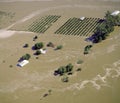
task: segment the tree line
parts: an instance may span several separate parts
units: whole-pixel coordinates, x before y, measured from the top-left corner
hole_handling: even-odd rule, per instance
[[[102,25],[99,25],[94,32],[94,34],[88,39],[90,40],[94,43],[98,43],[102,41],[103,40],[105,40],[108,35],[113,31],[114,31],[114,27],[116,26],[120,26],[120,15],[116,15],[116,16],[111,15],[111,12],[109,11],[107,11],[105,16],[104,23],[103,21]]]

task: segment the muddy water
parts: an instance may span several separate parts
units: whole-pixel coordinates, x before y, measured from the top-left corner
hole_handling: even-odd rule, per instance
[[[58,36],[52,37],[49,35],[42,36],[38,41],[43,41],[46,43],[53,40],[56,44],[63,43],[64,47],[63,50],[55,53],[54,54],[52,49],[48,49],[48,54],[41,56],[39,60],[35,62],[35,58],[32,58],[31,63],[25,67],[26,68],[21,69],[15,66],[18,58],[23,54],[27,52],[31,53],[31,49],[27,49],[25,52],[21,47],[23,45],[25,40],[31,44],[29,45],[33,45],[33,42],[30,42],[32,35],[28,36],[14,36],[8,39],[3,39],[7,42],[0,41],[2,50],[0,48],[0,56],[3,58],[0,61],[0,103],[27,103],[25,102],[32,103],[119,103],[120,101],[119,94],[120,96],[120,28],[116,28],[115,32],[111,34],[108,39],[98,44],[94,45],[89,55],[86,56],[82,55],[82,50],[85,45],[82,39],[75,37],[64,37]],[[70,78],[69,83],[62,83],[60,77],[53,76],[54,69],[58,67],[67,63],[72,62],[75,66],[75,68],[79,67],[76,63],[78,58],[84,59],[84,63],[80,67],[82,67],[82,72],[75,72]],[[48,90],[52,90],[51,94],[46,97],[42,97],[47,93],[49,94]],[[9,65],[12,63],[14,66],[13,68],[9,68]],[[17,47],[21,48],[16,53],[15,51]],[[7,60],[3,63],[3,59]],[[17,40],[15,45],[14,40]],[[2,46],[3,43],[6,48]],[[71,48],[72,45],[72,50]]]

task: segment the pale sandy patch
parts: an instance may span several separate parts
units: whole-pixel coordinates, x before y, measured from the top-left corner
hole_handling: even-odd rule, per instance
[[[0,38],[6,38],[11,36],[15,34],[16,32],[16,31],[4,30],[0,30]]]

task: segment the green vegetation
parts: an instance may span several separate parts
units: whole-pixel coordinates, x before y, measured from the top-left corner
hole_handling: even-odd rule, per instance
[[[72,18],[71,18],[62,25],[55,33],[56,34],[72,35],[87,36],[95,30],[97,26],[101,25],[103,23],[101,19],[99,18],[86,18],[82,21],[81,22],[80,18],[74,18],[76,17]],[[102,22],[99,22],[100,21]]]
[[[24,60],[28,60],[32,57],[31,56],[30,54],[26,54],[22,56],[21,59]]]
[[[33,39],[34,42],[37,38],[38,40],[38,36],[35,36]]]
[[[11,68],[14,66],[12,65],[8,66]]]
[[[51,42],[50,41],[47,45],[47,47],[53,47],[54,49],[54,44]]]
[[[84,49],[84,54],[88,54],[90,49],[92,48],[92,45],[87,45]]]
[[[77,64],[82,64],[83,62],[83,61],[79,59],[77,62]]]
[[[53,92],[52,91],[50,88],[48,91],[49,95]]]
[[[103,24],[98,26],[94,32],[94,35],[92,35],[92,41],[93,43],[97,43],[101,42],[101,41],[106,39],[106,38],[110,33],[114,31],[114,26],[116,26],[120,25],[120,15],[115,16],[111,15],[111,14],[108,10],[105,16],[105,19]]]
[[[73,68],[73,66],[70,62],[68,65],[59,67],[58,69],[54,71],[54,74],[57,75],[57,74],[62,75],[67,73],[72,72]]]
[[[25,44],[24,46],[25,48],[29,47],[29,44]]]
[[[75,71],[81,71],[83,69],[79,68]]]
[[[36,59],[39,59],[39,57],[36,57]]]
[[[57,21],[61,16],[53,15],[49,15],[38,19],[31,24],[28,29],[28,31],[39,33],[43,33],[51,27],[53,23]]]
[[[67,76],[63,76],[61,80],[63,81],[61,82],[69,82],[69,78]]]
[[[58,45],[56,48],[56,50],[59,50],[63,48],[63,46],[62,45]]]
[[[35,50],[43,48],[44,46],[43,42],[38,42],[40,43],[36,43],[34,46],[34,48]]]
[[[39,51],[38,49],[35,54],[36,55],[40,55],[41,53],[40,49]]]

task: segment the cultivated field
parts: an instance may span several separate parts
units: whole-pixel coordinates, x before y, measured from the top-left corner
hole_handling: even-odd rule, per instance
[[[80,18],[70,18],[67,22],[60,27],[55,33],[56,34],[72,35],[87,36],[91,36],[89,35],[94,33],[93,32],[98,26],[102,24],[102,19],[98,18],[85,18],[84,20],[80,20]]]

